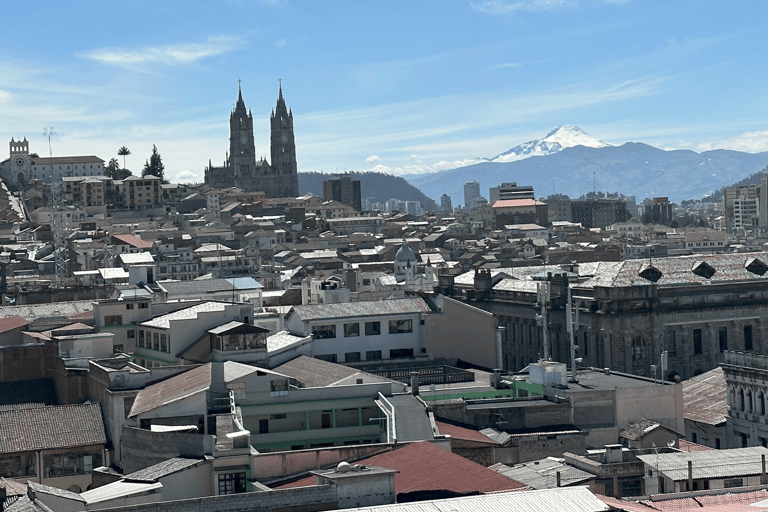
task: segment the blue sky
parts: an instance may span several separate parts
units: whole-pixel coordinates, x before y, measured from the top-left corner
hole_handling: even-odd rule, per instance
[[[228,148],[228,115],[236,99],[239,78],[246,104],[253,112],[257,152],[269,157],[269,114],[276,101],[279,77],[295,119],[299,171],[379,170],[400,174],[448,168],[473,157],[492,157],[520,143],[542,137],[558,124],[575,124],[595,138],[614,144],[637,140],[661,147],[699,150],[725,148],[754,152],[768,150],[768,77],[766,1],[653,0],[335,1],[244,0],[192,2],[37,2],[34,11],[20,1],[3,4],[0,43],[0,141],[26,137],[35,153],[48,154],[42,127],[54,126],[53,152],[59,155],[95,154],[108,161],[123,144],[133,151],[126,164],[137,175],[156,143],[171,181],[201,181],[208,159],[220,165]]]

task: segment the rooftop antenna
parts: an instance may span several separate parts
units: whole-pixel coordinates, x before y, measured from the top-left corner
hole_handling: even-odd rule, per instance
[[[50,201],[51,225],[54,243],[55,284],[57,289],[63,288],[67,275],[66,253],[64,241],[66,234],[65,218],[61,210],[62,200],[61,186],[64,182],[58,183],[54,183],[54,160],[52,156],[52,151],[51,138],[57,135],[53,126],[43,128],[43,136],[47,137],[49,145],[49,153],[51,169],[50,182]]]

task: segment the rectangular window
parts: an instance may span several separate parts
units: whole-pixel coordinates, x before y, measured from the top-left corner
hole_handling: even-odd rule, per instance
[[[104,317],[104,325],[107,326],[118,325],[122,325],[122,315],[109,315]]]
[[[134,304],[130,303],[126,304],[126,310],[130,310],[134,309],[134,305]]]
[[[155,332],[151,334],[153,339],[152,348],[154,350],[159,350],[159,333]]]
[[[336,338],[336,325],[316,325],[312,327],[312,334],[315,339],[325,339]]]
[[[232,391],[236,400],[241,400],[246,398],[245,383],[240,382],[240,383],[236,382],[227,384],[227,389]]]
[[[725,479],[724,482],[724,488],[728,488],[741,487],[743,486],[743,479],[741,478],[734,478],[732,479]]]
[[[743,329],[744,335],[744,351],[751,351],[755,348],[753,348],[752,325],[745,325]]]
[[[370,336],[381,335],[381,326],[379,320],[374,322],[365,322],[365,335]]]
[[[124,351],[123,344],[113,345],[113,353],[117,354],[118,353],[123,353]]]
[[[701,329],[693,329],[693,336],[694,354],[703,354],[702,345],[702,333]]]
[[[337,361],[337,354],[319,354],[321,355],[316,355],[315,358],[321,360],[336,363]]]
[[[143,348],[145,345],[145,331],[143,330],[139,330],[138,345],[138,346]]]
[[[413,349],[391,349],[390,352],[390,359],[402,358],[406,358],[413,357]]]
[[[405,319],[401,320],[389,320],[389,334],[396,334],[409,333],[413,332],[411,319]]]
[[[354,337],[359,336],[359,323],[344,323],[344,337]]]
[[[160,351],[168,353],[170,352],[168,347],[167,338],[166,334],[160,334]]]
[[[666,349],[668,352],[668,356],[672,356],[676,355],[676,332],[672,330],[668,330],[666,333]]]
[[[719,334],[719,349],[721,353],[728,349],[728,338],[727,327],[720,327],[718,332]]]
[[[135,338],[135,330],[133,329],[129,329],[127,332],[127,338],[131,339],[134,338]]]
[[[366,351],[366,359],[367,361],[376,360],[381,360],[382,358],[382,351],[380,350],[374,350],[372,351]]]
[[[347,352],[349,353],[345,353],[345,361],[346,363],[355,362],[360,362],[361,360],[361,356],[360,352]]]
[[[274,380],[270,382],[270,396],[288,396],[288,380]]]
[[[139,303],[139,309],[147,309],[148,307],[148,303]]]
[[[233,494],[246,492],[246,475],[245,471],[240,473],[232,473],[219,475],[218,480],[218,494],[221,495]]]

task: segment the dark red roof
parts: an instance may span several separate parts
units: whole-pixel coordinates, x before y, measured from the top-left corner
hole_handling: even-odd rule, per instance
[[[152,243],[141,239],[133,235],[129,234],[121,234],[117,235],[113,235],[113,238],[118,240],[124,243],[140,249],[147,249],[152,247]]]
[[[466,493],[478,491],[484,493],[515,490],[525,488],[524,484],[503,475],[428,442],[424,441],[407,445],[398,449],[371,457],[357,462],[360,464],[387,468],[399,471],[395,476],[395,490],[397,494],[431,490],[446,490],[458,493]],[[301,487],[315,484],[315,475],[277,488]]]
[[[449,435],[453,438],[458,439],[483,443],[499,446],[498,443],[492,439],[478,431],[438,421],[434,421],[441,435]]]
[[[9,316],[11,317],[0,318],[0,333],[6,332],[15,329],[29,325],[30,322],[19,316]]]
[[[713,450],[713,448],[703,445],[691,442],[684,439],[679,439],[679,448],[681,451],[692,452]]]
[[[129,414],[132,417],[142,413],[159,407],[172,401],[177,400],[200,391],[207,390],[211,384],[211,363],[204,365],[148,387],[138,393]]]

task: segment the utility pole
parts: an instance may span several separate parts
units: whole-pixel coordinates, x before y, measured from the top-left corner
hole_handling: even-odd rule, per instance
[[[66,221],[62,206],[63,197],[62,190],[63,182],[55,182],[54,177],[54,160],[52,154],[51,138],[57,134],[52,127],[44,127],[43,136],[48,138],[51,170],[50,181],[50,202],[49,206],[51,214],[51,225],[54,243],[55,285],[57,289],[63,289],[68,275],[67,270],[65,236],[66,236]]]

